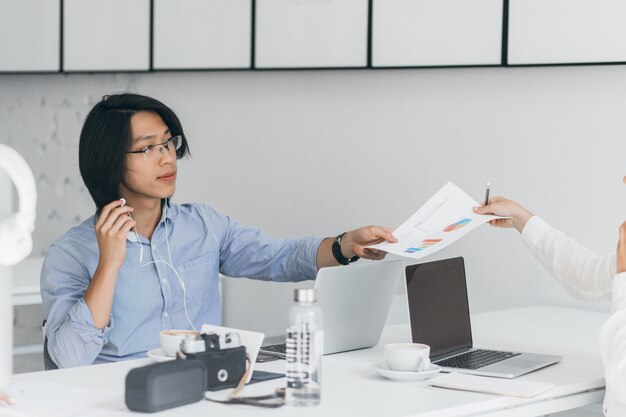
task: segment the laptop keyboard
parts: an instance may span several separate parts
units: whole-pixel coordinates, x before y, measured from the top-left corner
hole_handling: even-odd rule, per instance
[[[435,362],[437,365],[447,367],[453,368],[470,369],[475,370],[489,365],[495,363],[520,355],[520,353],[488,350],[477,349],[463,354]]]
[[[265,346],[261,347],[261,351],[264,352],[272,353],[278,355],[282,358],[284,359],[286,354],[286,344],[284,343],[280,343],[282,344],[277,344]]]

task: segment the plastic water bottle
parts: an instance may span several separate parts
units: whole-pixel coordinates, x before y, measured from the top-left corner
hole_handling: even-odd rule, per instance
[[[322,313],[316,302],[316,294],[314,289],[296,289],[294,295],[294,303],[289,314],[289,326],[287,330],[286,347],[286,373],[287,385],[285,395],[285,401],[287,405],[296,406],[317,406],[321,400],[321,363],[323,351],[323,328]]]

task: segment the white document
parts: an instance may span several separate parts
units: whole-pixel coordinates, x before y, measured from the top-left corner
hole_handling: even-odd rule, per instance
[[[405,222],[392,233],[398,239],[397,243],[384,242],[370,247],[382,250],[390,253],[415,259],[420,259],[448,246],[479,226],[491,220],[502,217],[491,215],[480,215],[473,212],[473,207],[480,205],[462,190],[452,183],[448,182]]]
[[[428,385],[445,388],[468,391],[527,398],[535,396],[548,390],[554,387],[554,384],[523,380],[519,379],[507,379],[476,376],[454,372],[449,374],[444,374],[429,381]]]

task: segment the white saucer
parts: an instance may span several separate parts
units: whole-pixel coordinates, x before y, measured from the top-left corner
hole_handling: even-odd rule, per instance
[[[389,369],[389,368],[386,362],[372,364],[372,367],[378,374],[386,378],[397,381],[419,381],[431,378],[440,372],[441,368],[438,365],[432,364],[426,369],[422,371],[397,371]]]
[[[151,350],[147,352],[147,356],[157,361],[158,362],[163,362],[173,360],[176,358],[174,357],[168,356],[163,352],[161,348],[157,348]]]

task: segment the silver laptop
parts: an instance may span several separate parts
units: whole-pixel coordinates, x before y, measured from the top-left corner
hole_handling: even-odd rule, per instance
[[[490,350],[473,348],[464,262],[462,256],[438,261],[407,266],[405,270],[406,285],[412,337],[413,342],[431,345],[431,361],[442,367],[442,371],[506,378],[513,378],[558,362],[563,358],[559,356],[530,353]]]
[[[317,274],[315,285],[318,295],[318,303],[322,311],[324,327],[324,354],[329,354],[371,347],[377,344],[380,338],[392,300],[403,272],[403,262],[397,261],[372,262],[355,265],[321,268]],[[266,338],[260,352],[284,358],[284,336]]]

